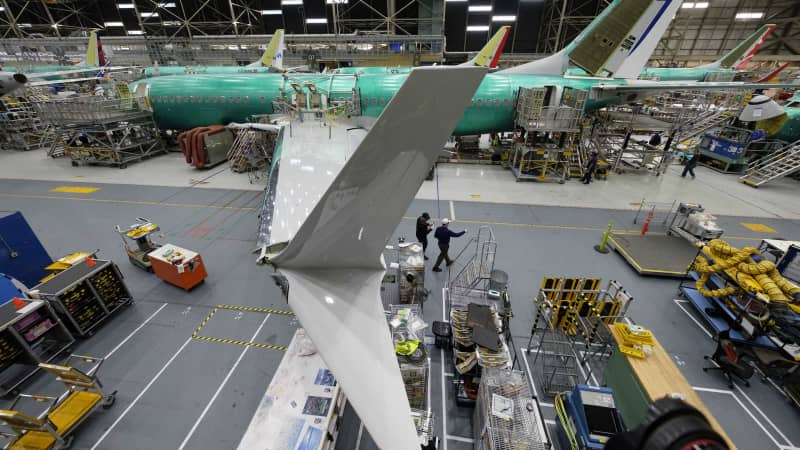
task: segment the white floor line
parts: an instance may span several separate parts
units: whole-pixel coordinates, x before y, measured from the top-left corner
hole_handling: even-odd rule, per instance
[[[431,397],[432,386],[431,382],[431,378],[430,374],[426,377],[427,379],[427,384],[426,388],[427,392],[427,401],[426,405],[430,405],[432,404]],[[428,368],[432,367],[432,363],[430,357],[427,358],[428,364]]]
[[[795,446],[788,438],[774,423],[758,406],[744,391],[739,385],[734,383],[735,388],[755,409],[766,421],[778,434],[789,446]]]
[[[550,408],[554,408],[554,404],[552,403],[539,401],[539,404],[542,406]]]
[[[468,438],[460,436],[450,435],[449,434],[445,436],[447,440],[451,440],[460,442],[469,443],[474,443],[474,439],[472,438]]]
[[[154,312],[141,324],[135,329],[127,336],[104,357],[104,359],[108,359],[110,357],[115,353],[129,340],[145,326],[149,323],[151,319],[167,306],[167,303],[164,303]]]
[[[445,373],[444,369],[445,363],[445,356],[444,349],[440,349],[440,361],[441,383],[441,411],[443,434],[447,436],[447,415],[446,400],[447,392],[445,380]],[[447,323],[445,295],[446,288],[442,288],[442,320]],[[442,442],[443,450],[447,450],[448,448],[447,439],[443,439]]]
[[[675,304],[702,330],[708,337],[713,339],[713,334],[692,315],[678,300],[679,299],[674,299]]]
[[[718,394],[733,395],[733,392],[730,390],[711,388],[692,386],[692,389],[696,391],[703,392],[715,393]]]
[[[454,208],[454,203],[451,199],[449,202],[450,214],[450,220],[451,220],[455,221],[456,219]]]
[[[183,450],[189,441],[215,401],[246,354],[250,348],[250,346],[245,346],[235,362],[228,372],[207,404],[189,431],[177,450]],[[255,340],[265,324],[272,314],[266,314],[264,318],[250,339],[251,342]]]
[[[361,441],[362,441],[364,426],[362,421],[359,426],[359,428],[355,445],[354,450],[359,450],[361,445]]]
[[[545,419],[544,421],[546,424],[555,426],[556,424],[555,420],[551,419]]]
[[[753,414],[738,397],[731,392],[730,394],[732,398],[736,401],[745,412],[762,430],[776,446],[776,447],[781,448],[782,446],[775,438],[772,434],[768,432],[766,428]]]
[[[138,402],[141,398],[158,379],[163,373],[192,340],[190,336],[156,374],[138,395],[134,399],[131,403],[122,413],[100,437],[96,443],[91,448],[91,450],[96,450],[104,440],[124,418],[129,412]]]
[[[444,372],[444,376],[447,377],[455,377],[455,374],[450,372]]]
[[[530,369],[527,359],[527,348],[521,348],[523,355],[523,360],[526,370],[526,372],[532,388],[534,396],[538,399],[538,394]]]

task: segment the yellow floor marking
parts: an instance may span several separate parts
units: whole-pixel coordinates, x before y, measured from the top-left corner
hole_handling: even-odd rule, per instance
[[[68,193],[81,194],[88,194],[100,190],[100,187],[80,186],[60,186],[50,190],[50,192]]]
[[[470,197],[473,199],[480,199],[480,194],[470,194]]]
[[[749,230],[754,232],[769,233],[777,233],[776,230],[766,225],[758,223],[751,223],[741,222],[740,225],[741,225]]]
[[[294,315],[293,311],[280,310],[264,308],[219,304],[203,319],[192,335],[193,339],[202,341],[219,343],[253,347],[272,350],[285,351],[289,348],[283,346],[232,339],[213,337],[198,334],[206,325],[219,309],[223,309],[237,311],[254,312],[266,314],[286,315],[287,316]]]

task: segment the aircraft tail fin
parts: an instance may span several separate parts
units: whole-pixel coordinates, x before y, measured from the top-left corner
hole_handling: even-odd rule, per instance
[[[566,72],[570,61],[594,76],[605,76],[621,78],[636,78],[646,63],[681,4],[681,0],[614,0],[571,42],[560,51],[548,57],[501,71],[505,73],[539,74],[546,75],[560,75]]]
[[[776,24],[765,24],[717,61],[700,67],[711,68],[718,68],[742,70],[759,50],[767,38],[772,32],[776,28]]]
[[[594,76],[635,79],[645,66],[681,4],[682,0],[623,0],[607,7],[613,8],[591,32],[576,45],[569,55],[572,62]]]
[[[770,81],[776,77],[782,71],[789,66],[789,63],[784,63],[784,64],[780,66],[775,70],[761,78],[756,81],[758,83],[766,83]]]
[[[79,62],[79,65],[92,66],[99,67],[105,64],[100,62],[99,41],[96,30],[91,30],[84,59]]]
[[[497,67],[498,60],[502,53],[510,31],[510,26],[502,26],[486,44],[474,58],[460,65],[461,66],[475,66],[486,67],[491,69]]]
[[[284,29],[277,29],[273,35],[266,49],[260,59],[249,66],[263,66],[270,67],[277,70],[282,70],[283,68]]]

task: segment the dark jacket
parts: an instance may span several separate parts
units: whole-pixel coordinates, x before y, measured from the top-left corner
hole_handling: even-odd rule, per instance
[[[420,239],[424,238],[427,234],[431,232],[431,229],[426,219],[420,216],[417,220],[416,225],[416,236]]]
[[[686,162],[686,166],[690,168],[695,168],[697,165],[699,161],[699,155],[693,155],[693,157]]]
[[[449,245],[451,237],[459,237],[465,234],[465,231],[457,232],[450,231],[448,227],[444,226],[439,226],[436,230],[434,236],[438,241],[439,245]]]
[[[597,166],[598,160],[598,156],[599,155],[595,154],[590,157],[590,158],[587,163],[586,167],[589,172],[594,172]]]

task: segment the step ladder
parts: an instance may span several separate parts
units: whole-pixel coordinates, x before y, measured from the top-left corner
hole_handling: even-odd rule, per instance
[[[740,177],[740,181],[752,187],[758,187],[776,179],[793,174],[794,173],[800,171],[800,139],[767,156],[751,164],[748,168],[744,176]]]

